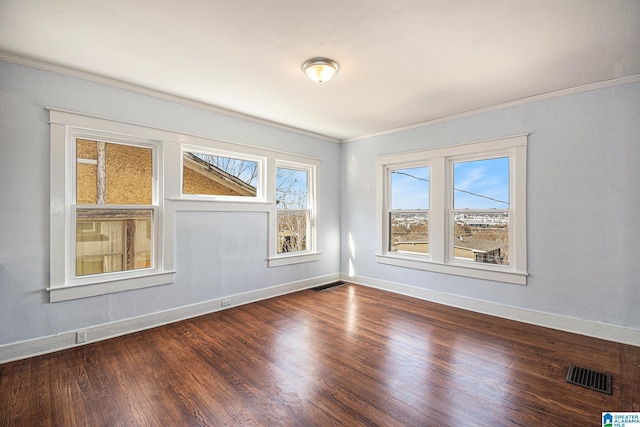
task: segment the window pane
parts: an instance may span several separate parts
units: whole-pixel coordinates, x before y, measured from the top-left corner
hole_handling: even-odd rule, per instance
[[[140,269],[152,267],[151,257],[152,227],[153,210],[127,210],[79,209],[76,213],[76,276]]]
[[[392,170],[390,175],[391,197],[391,210],[406,209],[414,209],[412,210],[422,209],[429,210],[430,182],[430,171],[428,166],[422,167]]]
[[[305,210],[277,210],[278,234],[278,249],[278,253],[292,252],[297,251],[302,251],[307,249],[307,228],[309,221],[309,211]]]
[[[257,196],[258,174],[258,162],[199,153],[185,152],[183,156],[183,194],[239,196],[253,197]]]
[[[308,171],[283,168],[277,168],[276,175],[276,209],[306,209],[308,205],[307,195],[308,189]]]
[[[391,229],[390,234],[390,252],[396,252],[415,253],[425,255],[429,253],[428,234],[428,212],[403,213],[391,212],[389,220]]]
[[[509,209],[509,157],[491,159],[465,162],[457,162],[453,164],[454,186],[454,209]]]
[[[509,265],[509,213],[481,213],[466,212],[453,214],[454,226],[454,258],[458,260],[503,265]]]
[[[143,147],[78,139],[76,145],[77,168],[76,173],[76,198],[78,204],[117,205],[150,205],[152,201],[153,174],[152,169],[152,149]]]

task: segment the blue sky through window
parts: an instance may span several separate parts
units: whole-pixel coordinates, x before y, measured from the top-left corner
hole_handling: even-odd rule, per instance
[[[453,164],[454,182],[454,209],[509,209],[509,157],[491,159],[463,162],[457,162]]]
[[[277,168],[276,181],[276,207],[286,209],[307,208],[308,174],[307,171],[284,168]]]
[[[430,171],[428,166],[393,170],[391,173],[391,209],[429,209],[430,185]]]
[[[509,157],[504,157],[490,159],[453,163],[454,197],[454,209],[509,209]],[[430,172],[428,166],[421,167],[392,170],[390,179],[391,193],[391,209],[429,209]]]

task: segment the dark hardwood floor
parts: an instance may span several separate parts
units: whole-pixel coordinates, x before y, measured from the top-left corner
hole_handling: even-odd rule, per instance
[[[348,284],[318,292],[304,291],[121,337],[43,356],[0,365],[0,426],[13,426],[377,426],[601,426],[601,411],[640,411],[640,348],[566,333],[451,308],[361,286]],[[611,396],[564,382],[570,364],[613,374],[613,392]]]

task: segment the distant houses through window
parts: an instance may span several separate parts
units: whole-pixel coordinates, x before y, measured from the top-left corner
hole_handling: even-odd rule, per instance
[[[452,161],[450,165],[453,175],[452,196],[453,206],[450,212],[452,236],[450,236],[454,250],[454,259],[472,262],[505,265],[509,265],[509,221],[510,215],[509,156],[467,161]]]
[[[378,245],[377,260],[381,263],[522,284],[526,283],[526,135],[415,152],[381,156],[378,160],[378,198],[382,215],[378,217]]]
[[[428,236],[429,225],[428,221],[429,211],[430,183],[430,170],[428,166],[418,166],[409,168],[391,169],[389,178],[390,182],[389,231],[390,235],[389,242],[389,251],[428,255],[429,240]]]

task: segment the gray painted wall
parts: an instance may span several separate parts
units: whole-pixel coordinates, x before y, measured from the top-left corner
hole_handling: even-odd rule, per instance
[[[106,324],[227,296],[339,272],[339,145],[299,134],[66,76],[0,61],[0,345]],[[49,136],[48,113],[44,107],[53,107],[275,150],[321,159],[319,191],[322,232],[318,235],[322,253],[321,261],[273,268],[267,268],[267,213],[181,212],[176,213],[176,280],[174,284],[52,304],[48,302],[49,262]]]
[[[374,279],[526,309],[638,329],[640,325],[640,163],[640,84],[635,83],[560,97],[471,116],[387,135],[349,142],[342,146],[341,214],[342,244],[342,272],[346,274],[351,260],[356,277]],[[375,166],[376,156],[529,133],[527,203],[529,284],[523,286],[466,278],[379,264],[375,260],[376,236],[375,213],[376,209]],[[351,257],[348,239],[349,234],[353,240],[355,256]]]

